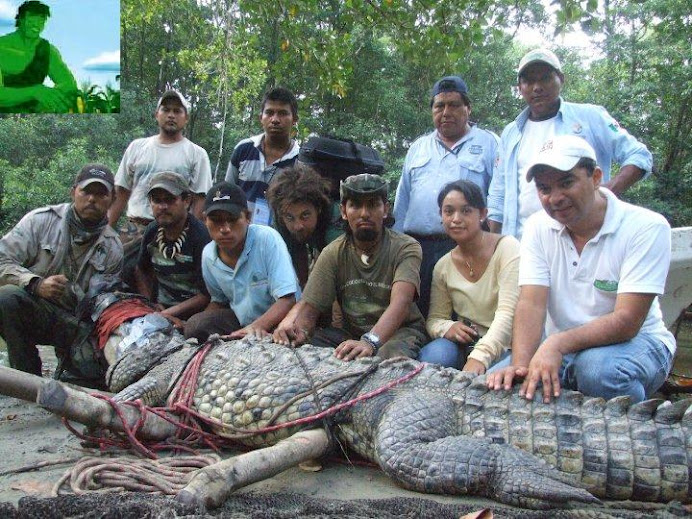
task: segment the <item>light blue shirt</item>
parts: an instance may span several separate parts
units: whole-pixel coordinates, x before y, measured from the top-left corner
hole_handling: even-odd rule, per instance
[[[300,296],[300,287],[285,243],[278,232],[272,228],[266,226],[249,224],[244,248],[235,268],[228,267],[219,257],[216,243],[212,241],[205,246],[202,255],[202,274],[212,301],[222,304],[227,304],[235,313],[241,326],[247,326],[261,316],[280,298],[294,293],[297,301]]]
[[[484,197],[487,195],[498,150],[498,138],[496,134],[474,125],[450,150],[438,139],[436,130],[417,139],[411,146],[406,156],[396,195],[393,213],[395,220],[394,229],[401,232],[425,235],[444,234],[437,202],[438,195],[446,184],[459,180],[467,180],[474,183],[480,187]]]
[[[566,102],[560,98],[560,105],[555,122],[555,135],[573,135],[584,138],[595,149],[598,165],[603,171],[603,182],[609,181],[612,162],[616,160],[621,166],[633,165],[643,170],[646,177],[650,174],[653,164],[653,158],[646,146],[618,125],[616,120],[602,106]],[[500,140],[499,159],[490,186],[488,197],[488,219],[502,223],[502,233],[518,237],[519,190],[518,161],[519,147],[525,125],[529,116],[528,106],[516,119],[505,127]]]

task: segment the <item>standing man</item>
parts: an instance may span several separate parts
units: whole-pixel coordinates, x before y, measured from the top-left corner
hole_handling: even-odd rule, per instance
[[[204,309],[210,301],[202,276],[201,263],[202,251],[210,239],[207,229],[189,210],[193,199],[188,183],[182,175],[172,172],[160,172],[153,175],[150,181],[148,195],[155,221],[146,228],[140,249],[135,275],[137,291],[156,304],[163,315],[178,325],[184,320]]]
[[[214,185],[207,195],[205,203],[205,222],[212,240],[204,249],[202,257],[202,272],[211,300],[206,309],[188,320],[185,326],[185,338],[194,337],[203,343],[212,333],[229,334],[231,338],[241,338],[247,335],[263,336],[273,331],[275,326],[285,317],[300,295],[300,289],[286,246],[278,232],[271,227],[252,224],[245,195],[239,187],[224,181]]]
[[[329,244],[321,253],[311,274],[296,312],[292,312],[277,328],[273,335],[274,341],[283,344],[301,344],[306,342],[314,330],[320,315],[331,311],[333,300],[337,300],[342,310],[344,327],[319,329],[311,340],[311,344],[336,348],[335,355],[339,358],[348,361],[356,358],[377,355],[383,358],[402,356],[417,358],[420,347],[427,339],[424,320],[414,301],[418,290],[421,255],[420,245],[412,238],[386,228],[385,221],[388,217],[389,207],[386,181],[377,175],[361,174],[347,178],[341,185],[341,216],[348,224],[346,234]]]
[[[298,110],[297,101],[293,93],[286,88],[278,87],[270,90],[264,95],[259,119],[263,129],[263,133],[240,141],[234,149],[225,177],[225,181],[238,185],[246,195],[252,223],[264,225],[271,224],[271,212],[266,199],[266,190],[279,169],[293,165],[299,153],[299,145],[292,137],[292,131],[298,120]]]
[[[653,161],[652,156],[644,144],[638,141],[619,125],[602,106],[564,102],[560,95],[565,80],[558,57],[549,50],[540,48],[529,52],[520,61],[518,69],[518,89],[527,106],[514,121],[506,126],[501,136],[499,162],[491,183],[488,200],[488,220],[491,231],[511,235],[520,238],[527,218],[542,208],[534,187],[528,184],[526,173],[536,149],[540,149],[543,143],[558,135],[574,135],[585,139],[595,150],[599,165],[602,169],[604,185],[618,196],[641,178],[651,172]],[[613,160],[620,164],[620,172],[611,180],[610,171]]]
[[[153,174],[162,171],[170,171],[181,174],[186,180],[193,195],[191,211],[198,219],[202,217],[202,209],[205,195],[212,184],[210,163],[206,151],[183,136],[183,131],[188,121],[188,103],[180,93],[174,90],[168,90],[160,98],[157,105],[155,116],[160,132],[154,136],[134,140],[126,150],[115,178],[116,188],[116,199],[109,212],[109,224],[115,227],[123,211],[127,208],[128,224],[119,232],[125,248],[126,262],[124,276],[124,280],[131,284],[131,277],[144,230],[153,220],[153,213],[147,196],[149,187],[149,182]]]
[[[445,234],[437,209],[437,197],[442,188],[449,183],[459,180],[466,180],[474,183],[480,187],[484,197],[487,196],[498,148],[498,138],[494,133],[482,129],[470,122],[471,107],[466,83],[459,76],[447,76],[435,83],[432,90],[431,103],[434,131],[417,139],[407,153],[398,187],[394,206],[395,230],[406,233],[418,240],[422,247],[421,284],[418,305],[425,317],[428,312],[433,268],[438,260],[457,245]]]
[[[78,173],[71,191],[72,202],[36,209],[24,216],[16,226],[0,240],[0,334],[6,342],[11,368],[41,376],[41,363],[36,344],[49,344],[56,347],[58,358],[69,358],[72,369],[85,378],[97,378],[102,374],[97,355],[86,340],[91,328],[82,324],[76,316],[77,305],[92,288],[117,279],[122,265],[122,247],[116,234],[108,225],[106,213],[113,200],[114,180],[111,171],[101,164],[88,164]]]
[[[570,135],[562,135],[545,142],[527,171],[527,182],[534,180],[543,209],[527,220],[521,247],[519,278],[520,293],[514,319],[511,365],[487,376],[487,385],[493,389],[509,389],[515,377],[524,377],[521,394],[532,400],[538,384],[542,382],[544,402],[560,395],[561,387],[577,390],[587,395],[608,399],[624,395],[636,402],[644,400],[661,386],[670,370],[676,347],[674,336],[664,326],[657,296],[663,293],[671,256],[671,234],[669,225],[660,214],[620,201],[610,190],[599,187],[604,172],[597,165],[597,153],[584,139]]]

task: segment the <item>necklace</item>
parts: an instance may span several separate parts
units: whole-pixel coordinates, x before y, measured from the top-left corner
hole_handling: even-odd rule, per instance
[[[373,247],[369,250],[362,249],[355,245],[355,243],[353,244],[357,254],[359,254],[359,257],[363,264],[364,264],[369,267],[369,263],[374,247]]]
[[[189,224],[185,226],[185,227],[178,238],[173,242],[167,241],[164,235],[164,228],[160,227],[157,232],[156,239],[157,246],[162,255],[166,259],[173,259],[177,254],[181,252],[183,244],[185,242]]]
[[[462,261],[463,261],[469,272],[469,277],[474,278],[475,276],[475,272],[473,267],[469,261],[463,256],[462,256],[460,251],[459,250],[459,255]],[[484,231],[481,235],[481,240],[478,249],[479,253],[482,253],[482,248],[484,241],[485,235]]]

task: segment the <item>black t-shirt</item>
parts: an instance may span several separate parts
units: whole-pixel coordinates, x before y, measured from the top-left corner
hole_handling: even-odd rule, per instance
[[[182,302],[199,293],[207,293],[201,270],[201,258],[204,247],[211,240],[206,227],[190,213],[188,217],[188,230],[180,252],[170,259],[166,258],[160,250],[156,238],[159,227],[156,221],[149,224],[144,233],[138,260],[138,264],[143,271],[153,268],[157,281],[156,301],[166,307],[173,306]]]

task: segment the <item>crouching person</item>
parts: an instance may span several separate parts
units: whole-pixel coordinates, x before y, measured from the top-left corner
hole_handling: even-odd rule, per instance
[[[534,180],[543,211],[532,215],[527,221],[522,239],[519,275],[520,292],[515,314],[511,365],[487,376],[488,386],[494,389],[509,388],[516,377],[525,379],[520,393],[531,399],[541,383],[544,402],[559,395],[561,387],[578,390],[587,395],[606,398],[628,396],[635,402],[642,401],[661,386],[670,370],[676,346],[674,338],[664,325],[657,295],[662,294],[670,262],[671,246],[670,226],[660,214],[621,201],[610,191],[600,186],[604,174],[596,163],[596,154],[590,144],[577,136],[563,135],[547,141],[536,155],[527,173],[527,182]]]
[[[309,278],[298,310],[282,322],[274,333],[276,343],[297,345],[307,342],[315,328],[320,313],[329,311],[335,298],[343,310],[344,329],[331,328],[319,329],[310,340],[313,345],[336,347],[335,356],[344,360],[376,355],[385,358],[400,356],[417,358],[420,347],[427,339],[424,319],[414,302],[418,292],[420,282],[421,246],[412,238],[384,227],[389,213],[387,183],[378,175],[362,174],[349,177],[341,185],[341,216],[347,223],[346,234],[329,244],[319,256]]]
[[[195,337],[202,343],[212,334],[230,335],[230,338],[241,338],[249,334],[260,336],[270,333],[287,314],[300,294],[300,288],[286,245],[278,232],[270,227],[250,223],[250,215],[245,194],[240,188],[227,182],[220,182],[213,186],[206,197],[204,209],[206,225],[212,240],[204,249],[202,255],[202,271],[204,280],[211,299],[206,309],[188,320],[185,326],[185,338]]]
[[[113,201],[114,179],[110,170],[101,164],[90,164],[83,167],[77,176],[71,191],[71,202],[37,209],[25,215],[15,227],[0,240],[0,334],[6,343],[11,367],[40,376],[42,367],[36,344],[54,345],[62,366],[81,378],[97,379],[102,376],[104,364],[87,339],[91,328],[76,317],[77,305],[89,291],[90,286],[96,286],[120,275],[124,251],[117,235],[107,224],[107,211]]]

